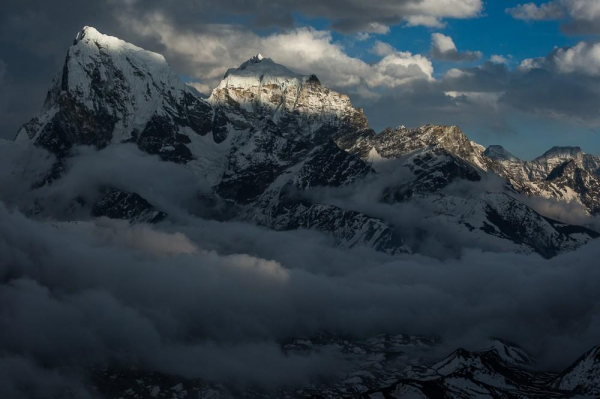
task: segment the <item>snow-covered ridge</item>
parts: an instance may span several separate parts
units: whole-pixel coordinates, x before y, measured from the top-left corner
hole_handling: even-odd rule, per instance
[[[362,111],[353,107],[348,96],[338,93],[323,86],[315,75],[301,75],[259,54],[242,63],[238,68],[229,69],[220,83],[213,91],[208,100],[214,107],[222,110],[233,123],[243,126],[250,119],[269,120],[277,125],[282,131],[307,136],[311,136],[326,126],[356,125],[360,128],[367,128],[367,123]]]
[[[166,60],[163,55],[146,50],[113,36],[103,34],[94,28],[86,25],[82,30],[77,33],[74,42],[74,46],[77,46],[81,41],[86,45],[94,44],[103,47],[108,51],[113,53],[120,52],[127,52],[135,54],[139,57],[145,58],[149,61],[148,64],[162,63],[166,64]]]
[[[353,107],[348,97],[327,88],[313,75],[301,75],[259,54],[227,72],[207,102],[182,82],[163,57],[87,27],[77,34],[62,71],[52,87],[42,114],[23,127],[19,136],[53,152],[60,161],[48,175],[54,181],[64,175],[63,161],[69,157],[73,146],[86,145],[101,149],[111,144],[134,143],[140,150],[166,161],[184,164],[200,177],[210,181],[214,198],[235,205],[231,217],[277,229],[314,228],[334,237],[341,246],[367,245],[389,253],[411,252],[395,225],[366,211],[358,212],[337,204],[313,202],[298,193],[318,187],[343,187],[376,172],[365,161],[394,159],[393,165],[403,165],[411,175],[389,187],[378,201],[395,202],[413,200],[426,205],[427,211],[441,207],[444,215],[471,214],[468,209],[479,209],[478,217],[457,227],[461,234],[472,234],[475,242],[487,241],[490,248],[538,252],[546,256],[573,249],[596,235],[581,229],[580,238],[536,215],[522,203],[522,215],[532,216],[523,236],[510,235],[500,227],[508,222],[516,223],[505,210],[513,201],[509,198],[494,199],[479,195],[470,199],[455,195],[439,194],[455,181],[464,180],[474,184],[481,180],[494,162],[483,154],[483,148],[470,140],[457,126],[426,125],[413,130],[402,126],[377,134],[370,128],[362,110]],[[543,231],[551,249],[529,240],[532,231]],[[438,194],[447,199],[438,201],[439,207],[430,206],[426,199]],[[441,222],[449,227],[461,224],[457,218],[446,218]]]
[[[243,63],[237,68],[230,68],[225,74],[223,79],[218,86],[218,88],[232,87],[239,88],[243,88],[254,87],[259,85],[290,83],[299,83],[308,80],[308,76],[295,73],[290,70],[285,66],[275,63],[272,59],[263,57],[261,54],[257,54]]]
[[[584,153],[580,147],[574,146],[555,146],[551,148],[535,160],[557,159],[555,158],[568,160],[569,159],[577,159],[583,157]]]
[[[503,147],[499,145],[491,145],[484,151],[484,155],[494,160],[517,161],[519,161],[519,159],[508,151]]]

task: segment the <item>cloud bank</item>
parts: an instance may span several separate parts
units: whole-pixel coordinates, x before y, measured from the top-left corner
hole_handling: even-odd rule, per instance
[[[194,184],[184,170],[127,147],[92,152],[82,149],[72,161],[63,183],[38,194],[44,198],[29,198],[12,190],[25,187],[38,176],[27,166],[51,161],[43,151],[4,141],[4,154],[14,153],[29,161],[1,167],[0,255],[0,396],[15,398],[65,392],[91,395],[82,369],[96,365],[135,365],[141,369],[224,383],[231,387],[252,384],[268,388],[330,377],[330,370],[346,367],[327,352],[308,356],[284,355],[278,343],[290,337],[309,336],[324,332],[362,337],[385,333],[423,334],[442,338],[442,353],[460,346],[475,347],[495,335],[518,343],[538,357],[545,368],[560,368],[597,343],[600,332],[600,296],[595,283],[600,277],[597,261],[600,249],[595,243],[548,261],[536,256],[497,253],[465,248],[455,257],[436,258],[419,255],[390,256],[363,248],[344,250],[333,247],[330,238],[311,231],[276,232],[245,224],[201,219],[192,199],[205,188],[201,182]],[[51,215],[43,212],[27,217],[21,212],[22,204],[45,198],[52,206],[67,206],[72,195],[94,196],[92,186],[114,178],[115,184],[130,184],[172,215],[165,223],[153,226],[90,218],[73,211]],[[374,211],[408,225],[414,212],[382,208]],[[360,185],[338,194],[359,206],[367,191]],[[107,170],[105,159],[115,160]]]

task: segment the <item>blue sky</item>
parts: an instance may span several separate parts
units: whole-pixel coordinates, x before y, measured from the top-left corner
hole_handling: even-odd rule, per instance
[[[483,52],[483,57],[480,61],[460,63],[432,60],[435,68],[434,77],[439,78],[451,68],[479,65],[493,55],[501,55],[510,59],[509,67],[515,69],[523,59],[544,57],[556,47],[565,47],[572,46],[583,40],[594,40],[594,35],[566,35],[560,31],[560,21],[528,21],[516,20],[504,10],[525,2],[514,0],[486,1],[483,15],[477,18],[448,20],[443,28],[393,26],[387,35],[376,35],[362,42],[343,34],[334,33],[334,39],[345,45],[349,54],[368,61],[376,61],[377,57],[369,51],[376,39],[390,44],[397,49],[414,53],[427,55],[430,49],[432,32],[439,32],[452,37],[459,50],[477,50]],[[531,159],[540,155],[552,146],[581,146],[585,152],[600,154],[600,129],[592,126],[586,126],[568,121],[552,120],[525,115],[516,114],[509,117],[509,123],[513,131],[495,131],[490,129],[462,127],[470,138],[484,145],[500,144],[516,155],[524,159]],[[329,23],[326,19],[309,19],[296,15],[295,23],[301,26],[310,26],[320,29],[326,29]],[[538,0],[533,3],[541,4],[546,2]]]

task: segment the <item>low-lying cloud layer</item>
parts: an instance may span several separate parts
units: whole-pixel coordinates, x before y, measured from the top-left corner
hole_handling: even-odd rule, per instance
[[[335,248],[329,238],[311,231],[276,232],[241,223],[204,220],[193,215],[201,212],[193,198],[206,187],[177,166],[162,162],[127,146],[95,152],[80,150],[63,181],[39,194],[54,206],[66,206],[72,194],[94,195],[92,186],[113,179],[116,185],[127,184],[146,195],[151,202],[174,215],[158,226],[134,225],[76,214],[82,222],[65,222],[69,218],[26,217],[17,207],[30,201],[24,188],[38,177],[27,165],[43,165],[51,160],[43,151],[4,142],[3,154],[15,153],[30,162],[4,164],[0,171],[1,187],[0,230],[0,396],[13,398],[63,392],[65,388],[86,395],[86,379],[80,368],[103,364],[128,364],[155,371],[235,385],[253,384],[268,387],[301,383],[346,366],[326,352],[309,356],[283,355],[277,343],[289,337],[308,336],[322,332],[366,337],[383,333],[425,334],[442,338],[442,354],[459,346],[477,347],[492,335],[517,342],[538,357],[544,368],[560,368],[600,341],[600,294],[595,283],[600,277],[597,261],[600,249],[595,243],[548,261],[539,257],[464,249],[459,257],[442,260],[420,255],[389,256],[363,248],[348,250]],[[364,186],[347,194],[359,207]]]

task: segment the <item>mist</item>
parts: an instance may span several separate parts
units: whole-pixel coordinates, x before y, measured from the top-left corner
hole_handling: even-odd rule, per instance
[[[365,248],[338,248],[331,237],[312,231],[277,232],[241,222],[201,219],[206,212],[197,198],[211,188],[182,166],[167,163],[127,145],[96,151],[80,148],[69,164],[66,175],[56,183],[34,191],[28,189],[41,177],[36,171],[52,163],[54,159],[41,149],[2,141],[0,150],[7,161],[0,172],[0,353],[0,397],[19,398],[68,390],[82,397],[93,397],[80,370],[99,365],[135,365],[141,369],[237,386],[255,385],[269,389],[325,378],[348,365],[328,351],[306,355],[293,355],[282,352],[279,344],[286,339],[326,333],[365,338],[384,333],[403,333],[439,337],[441,356],[460,346],[475,349],[494,336],[518,343],[538,359],[537,367],[558,371],[597,343],[600,334],[599,247],[595,242],[547,261],[536,255],[514,254],[470,247],[465,237],[450,237],[439,229],[423,246],[425,254],[391,256]],[[135,190],[170,217],[156,225],[132,225],[125,221],[90,218],[88,205],[98,194],[98,187],[109,185]],[[392,180],[405,178],[393,173],[341,189],[317,191],[311,195],[360,210]],[[409,204],[382,204],[368,210],[370,214],[409,228],[420,227],[422,211]],[[77,196],[86,199],[80,209],[71,207]],[[472,189],[461,185],[447,188],[462,193]],[[492,179],[484,186],[491,189],[499,183]],[[427,222],[424,228],[435,229],[435,225]]]

